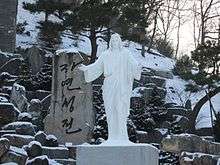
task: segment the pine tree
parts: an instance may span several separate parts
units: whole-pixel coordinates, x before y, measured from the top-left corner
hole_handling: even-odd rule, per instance
[[[220,79],[219,73],[220,51],[220,45],[213,41],[208,40],[206,43],[199,45],[192,53],[192,59],[197,65],[199,69],[199,72],[195,78],[196,81],[202,80],[201,85],[206,85],[206,84],[210,86],[211,85],[216,81],[219,81]]]
[[[23,2],[23,8],[30,11],[32,13],[37,13],[44,12],[45,14],[45,21],[48,21],[49,16],[52,14],[60,18],[61,18],[63,11],[65,11],[71,8],[71,5],[69,5],[60,1],[60,0],[57,1],[53,0],[36,0],[36,2],[35,3],[31,3]]]
[[[118,15],[119,15],[119,3],[117,1],[109,1],[105,2],[102,0],[86,0],[79,6],[74,8],[71,14],[67,14],[65,18],[64,25],[69,29],[75,34],[79,34],[89,38],[91,43],[92,52],[91,53],[91,58],[90,62],[93,63],[96,59],[97,47],[97,38],[101,38],[105,39],[102,34],[107,31],[111,28],[108,28],[112,19]],[[81,32],[88,32],[88,36],[87,34]]]

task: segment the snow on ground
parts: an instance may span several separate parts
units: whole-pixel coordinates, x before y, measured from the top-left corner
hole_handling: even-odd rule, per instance
[[[26,34],[18,35],[17,36],[16,41],[17,47],[19,47],[26,48],[31,46],[37,44],[38,40],[38,36],[37,36],[39,31],[36,27],[38,24],[38,22],[44,20],[44,14],[42,13],[35,14],[31,13],[28,11],[23,9],[22,4],[24,2],[30,2],[32,3],[36,0],[20,0],[18,6],[18,14],[17,23],[22,23],[26,21],[27,25],[25,26],[26,30],[24,31],[30,31],[30,36],[24,35]],[[151,68],[158,70],[165,70],[167,71],[172,69],[175,63],[175,61],[169,58],[162,56],[157,56],[147,53],[145,58],[141,56],[141,45],[133,42],[127,41],[125,41],[124,44],[136,58],[144,67]],[[64,33],[66,34],[61,36],[62,40],[62,42],[59,48],[60,49],[71,49],[75,48],[79,51],[89,55],[91,52],[91,48],[90,41],[87,37],[81,36],[80,35],[77,41],[75,41],[68,37],[68,31]],[[105,42],[101,39],[100,38],[97,42],[98,46],[97,56],[99,56],[103,51],[107,49],[107,43]],[[50,17],[49,19],[55,21],[60,21],[53,17]]]
[[[38,22],[44,19],[44,14],[40,13],[36,14],[33,14],[27,11],[22,8],[22,2],[33,2],[36,0],[19,0],[18,9],[18,17],[17,22],[22,24],[25,20],[28,24],[26,27],[26,31],[30,31],[31,36],[23,35],[17,35],[17,47],[20,46],[24,48],[30,47],[38,42],[37,35],[39,31],[36,27]],[[124,46],[127,47],[134,56],[142,66],[156,70],[171,71],[175,64],[174,60],[163,56],[163,55],[159,56],[147,53],[145,58],[141,56],[141,45],[130,41],[124,41]],[[167,86],[166,84],[167,92],[166,102],[173,102],[179,105],[184,105],[185,101],[189,98],[192,102],[193,107],[197,101],[205,95],[204,91],[193,93],[185,92],[184,89],[187,82],[176,76],[174,76],[174,79],[167,79]],[[77,50],[84,53],[89,55],[91,52],[91,48],[90,41],[87,37],[79,36],[77,41],[70,38],[66,34],[61,36],[62,42],[58,49]],[[210,119],[209,103],[206,103],[202,108],[202,110],[199,115],[197,128],[207,127],[211,126]],[[98,47],[97,56],[99,56],[103,51],[107,49],[107,43],[100,39],[97,41]],[[213,103],[216,110],[220,111],[220,94],[212,98]],[[54,21],[58,21],[56,18],[50,17]],[[172,92],[175,91],[175,93]]]
[[[42,13],[38,13],[34,14],[24,9],[23,8],[23,2],[26,2],[33,3],[37,0],[19,0],[18,3],[18,8],[17,23],[22,23],[27,22],[27,24],[25,27],[25,31],[24,33],[29,31],[30,32],[30,36],[29,36],[26,34],[17,34],[16,39],[16,43],[17,47],[27,48],[37,44],[38,40],[38,35],[39,29],[36,28],[36,27],[38,24],[38,22],[43,21],[45,17],[46,16]],[[57,18],[51,17],[50,15],[49,20],[54,20],[58,21]]]
[[[174,79],[167,79],[166,84],[167,91],[166,102],[171,102],[176,103],[179,105],[185,105],[185,101],[186,103],[187,99],[190,99],[192,103],[192,107],[194,107],[197,102],[198,102],[200,98],[204,97],[206,93],[205,92],[204,90],[200,91],[196,93],[192,93],[188,92],[185,91],[185,85],[188,83],[177,76],[174,76]],[[206,103],[202,108],[199,114],[197,119],[197,123],[196,127],[197,129],[200,128],[211,127],[210,111],[209,102],[206,102]],[[215,110],[216,111],[220,112],[220,94],[218,94],[211,99]],[[175,93],[172,92],[175,91]]]
[[[44,15],[43,13],[35,14],[31,13],[28,11],[23,9],[23,5],[21,4],[24,2],[28,2],[33,3],[36,1],[34,0],[19,0],[18,3],[18,10],[17,23],[24,23],[26,20],[27,24],[25,27],[25,32],[29,31],[30,32],[30,36],[26,35],[27,34],[17,35],[16,40],[16,42],[17,46],[21,46],[23,48],[31,47],[32,45],[37,43],[37,35],[39,31],[36,27],[37,23],[38,22],[44,19]]]

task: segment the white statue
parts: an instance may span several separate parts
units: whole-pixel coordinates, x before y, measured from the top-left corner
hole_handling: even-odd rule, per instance
[[[84,71],[86,82],[90,82],[96,79],[104,73],[104,78],[105,76],[103,87],[102,86],[103,92],[103,97],[105,109],[107,117],[108,129],[108,140],[103,144],[105,145],[120,144],[124,144],[131,143],[129,140],[127,130],[127,117],[129,116],[130,104],[130,100],[134,78],[135,79],[139,80],[141,75],[141,68],[137,62],[128,50],[123,47],[121,39],[118,34],[112,34],[110,42],[110,48],[106,51],[101,54],[96,62],[88,66],[82,65],[80,67],[81,70]]]

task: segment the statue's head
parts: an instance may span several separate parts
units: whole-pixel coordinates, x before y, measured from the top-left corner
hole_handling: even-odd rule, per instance
[[[113,50],[121,50],[123,46],[122,45],[122,41],[120,35],[116,33],[117,34],[113,34],[111,37],[110,42],[110,49]]]

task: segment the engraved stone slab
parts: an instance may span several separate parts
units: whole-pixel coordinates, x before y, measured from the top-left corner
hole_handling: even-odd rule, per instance
[[[84,78],[83,72],[78,69],[79,65],[85,62],[84,60],[78,52],[69,52],[64,50],[56,53],[58,54],[53,57],[53,68],[52,91],[52,95],[51,102],[50,113],[45,119],[45,131],[48,133],[53,134],[57,137],[59,142],[63,143],[67,142],[71,142],[74,144],[81,144],[88,141],[91,136],[91,131],[94,125],[94,113],[92,107],[92,88],[91,84],[85,83]]]

